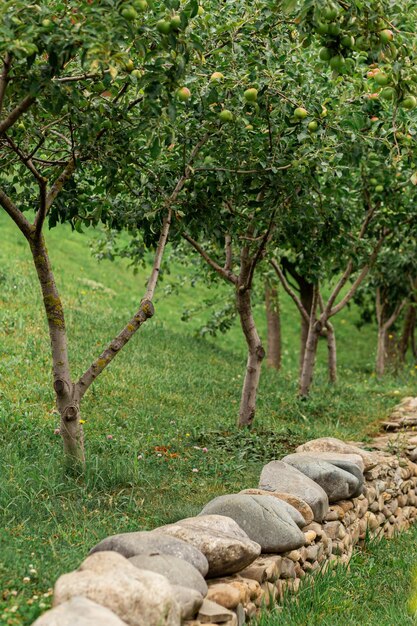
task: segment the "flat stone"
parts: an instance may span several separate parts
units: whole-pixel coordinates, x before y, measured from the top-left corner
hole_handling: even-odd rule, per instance
[[[232,620],[235,614],[229,610],[214,602],[206,599],[203,603],[198,614],[197,618],[201,623],[206,624],[210,623],[214,624],[228,622],[226,621]]]
[[[35,621],[32,626],[126,626],[126,622],[122,621],[117,615],[107,608],[96,603],[85,597],[77,596],[46,612]]]
[[[158,534],[153,531],[139,531],[134,532],[119,534],[107,537],[90,550],[90,554],[100,551],[114,551],[119,553],[128,558],[138,555],[153,555],[157,554],[166,555],[170,555],[184,560],[192,565],[204,576],[208,573],[208,563],[206,557],[196,548],[188,543],[171,536]]]
[[[199,611],[204,599],[203,595],[193,589],[179,585],[172,585],[172,588],[175,598],[181,609],[181,616],[182,620],[189,619],[193,619]]]
[[[320,486],[297,469],[287,463],[280,461],[273,461],[264,466],[261,473],[259,488],[272,492],[289,493],[296,496],[304,501],[309,505],[313,512],[315,520],[320,522],[325,516],[328,510],[329,504],[327,494]]]
[[[330,437],[325,437],[312,440],[296,448],[296,453],[313,452],[336,452],[346,454],[357,454],[363,459],[364,465],[364,471],[371,469],[378,464],[378,458],[372,453],[364,450],[352,444],[346,443],[336,438]]]
[[[301,459],[293,457],[289,463],[312,480],[321,486],[327,494],[330,503],[353,497],[353,494],[357,492],[359,488],[359,481],[354,475],[341,469],[333,464],[323,461],[318,461],[306,458]]]
[[[305,524],[309,524],[314,518],[314,516],[310,506],[300,498],[292,494],[274,491],[274,492],[254,488],[251,488],[240,491],[239,494],[270,496],[287,503],[297,510],[301,515],[305,522]],[[298,525],[297,521],[293,518]]]
[[[326,461],[330,463],[336,464],[341,461],[348,461],[355,464],[362,473],[364,472],[365,466],[363,459],[359,454],[350,453],[350,454],[331,451],[329,452],[324,452],[313,451],[309,452],[299,452],[291,454],[286,456],[281,460],[288,463],[287,459],[296,458],[301,458],[303,457]]]
[[[111,610],[123,621],[130,626],[180,626],[181,620],[180,607],[176,600],[171,586],[165,577],[150,571],[140,570],[132,565],[126,558],[115,552],[98,552],[87,557],[78,570],[61,576],[56,582],[54,590],[54,606],[58,606],[77,596],[83,596]]]
[[[129,562],[140,569],[156,572],[166,577],[171,584],[175,585],[181,582],[181,586],[193,589],[200,593],[204,597],[208,590],[206,581],[197,569],[189,563],[171,555],[137,555],[130,558]]]
[[[270,553],[288,551],[303,545],[304,539],[303,534],[295,522],[289,511],[290,505],[277,499],[266,496],[257,496],[242,494],[232,494],[215,498],[204,507],[201,514],[215,514],[224,515],[233,519],[245,531],[249,538],[261,545],[262,552]],[[305,521],[297,510],[291,507],[293,512],[301,527],[305,526]]]
[[[188,518],[166,526],[161,527],[153,531],[176,537],[197,547],[207,558],[209,565],[208,577],[213,577],[235,573],[252,563],[261,552],[261,545],[251,540],[235,521],[228,517],[217,515],[201,515],[197,517]]]

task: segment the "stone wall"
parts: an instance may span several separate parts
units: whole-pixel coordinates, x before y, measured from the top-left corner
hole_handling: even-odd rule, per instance
[[[308,442],[280,461],[273,461],[264,467],[258,487],[215,499],[206,505],[200,515],[147,532],[127,533],[108,538],[93,548],[78,570],[59,577],[54,590],[54,608],[36,621],[36,626],[94,626],[166,626],[223,624],[227,626],[239,626],[250,621],[258,612],[281,598],[286,591],[297,592],[303,578],[339,563],[348,564],[354,547],[361,544],[366,535],[391,537],[396,531],[407,530],[417,517],[417,435],[417,399],[406,398],[383,425],[387,432],[366,447],[329,438]]]

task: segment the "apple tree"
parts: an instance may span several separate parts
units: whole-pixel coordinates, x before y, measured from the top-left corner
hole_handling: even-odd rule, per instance
[[[82,466],[84,459],[83,431],[80,421],[80,403],[89,387],[154,311],[152,301],[171,220],[171,208],[190,173],[190,165],[205,141],[205,132],[191,146],[184,147],[184,166],[164,197],[159,197],[159,211],[143,220],[148,245],[155,248],[155,258],[147,289],[133,317],[78,379],[73,379],[70,370],[63,305],[57,289],[44,235],[46,225],[52,227],[61,222],[70,222],[75,229],[99,223],[122,224],[123,210],[139,201],[126,184],[126,173],[133,168],[149,167],[164,143],[175,115],[176,92],[183,76],[193,41],[187,39],[188,24],[198,17],[198,4],[192,0],[181,7],[179,1],[153,2],[149,7],[145,0],[122,2],[107,0],[95,4],[92,0],[30,4],[18,0],[2,2],[0,9],[0,205],[11,218],[29,245],[38,278],[50,334],[54,389],[61,420],[61,430],[66,458],[70,466]]]

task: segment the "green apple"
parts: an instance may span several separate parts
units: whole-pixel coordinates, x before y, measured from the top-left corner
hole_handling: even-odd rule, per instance
[[[49,30],[53,29],[54,25],[53,21],[49,19],[45,18],[46,19],[43,19],[41,23],[43,28],[47,30]]]
[[[326,7],[325,7],[322,13],[323,16],[326,21],[331,22],[335,20],[338,14],[338,10],[334,5],[330,5]]]
[[[337,72],[341,72],[343,70],[344,66],[344,57],[341,55],[334,55],[330,60],[330,66],[333,70]]]
[[[353,36],[349,35],[346,35],[341,38],[341,43],[343,47],[352,49],[355,45],[355,40]]]
[[[389,84],[390,80],[389,76],[383,72],[377,72],[373,77],[376,83],[381,86],[385,86]]]
[[[379,37],[382,43],[386,44],[392,41],[394,37],[394,36],[393,32],[389,29],[385,29],[381,31],[380,30]]]
[[[136,10],[142,12],[146,11],[148,9],[148,5],[147,0],[134,0],[133,4]]]
[[[177,14],[176,14],[171,17],[171,27],[172,29],[177,31],[180,30],[181,26],[181,16]]]
[[[412,110],[416,108],[417,104],[417,98],[411,95],[407,95],[400,103],[402,107],[408,110]]]
[[[244,91],[244,97],[247,103],[248,102],[253,103],[257,101],[258,90],[255,88],[250,88]]]
[[[191,92],[187,87],[183,87],[177,90],[177,98],[182,102],[187,102],[191,97]]]
[[[333,55],[333,51],[330,48],[324,47],[320,49],[319,56],[322,61],[329,62]]]
[[[224,77],[224,75],[220,72],[215,72],[211,75],[210,80],[210,82],[220,82]]]
[[[306,109],[302,107],[297,107],[294,111],[294,117],[299,120],[301,120],[305,119],[308,115],[308,113]]]
[[[168,34],[171,30],[171,22],[165,19],[161,19],[157,21],[156,26],[157,30],[162,34]]]
[[[334,36],[336,36],[335,37],[339,35],[341,31],[339,24],[335,23],[330,23],[328,29],[328,31],[329,35]]]
[[[396,94],[396,90],[392,87],[385,87],[380,93],[380,98],[381,98],[385,100],[392,100],[395,98]]]
[[[325,35],[329,33],[329,28],[328,24],[321,23],[317,23],[317,24],[315,27],[316,32],[321,35]]]
[[[318,125],[317,121],[313,120],[308,125],[308,130],[311,132],[316,132],[318,129]]]
[[[224,123],[233,121],[234,117],[232,112],[230,110],[224,109],[219,113],[219,120]]]
[[[138,18],[138,14],[134,7],[130,5],[127,5],[122,8],[121,13],[122,17],[128,21],[133,21]]]

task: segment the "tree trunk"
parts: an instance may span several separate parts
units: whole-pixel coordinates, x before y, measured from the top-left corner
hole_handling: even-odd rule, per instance
[[[66,464],[73,469],[84,465],[85,461],[83,429],[80,420],[79,398],[77,389],[71,380],[67,348],[67,339],[64,315],[62,304],[56,285],[43,234],[34,234],[30,237],[29,242],[43,297],[43,301],[48,323],[51,346],[53,366],[53,386],[55,391],[57,407],[61,417],[60,432],[63,439]]]
[[[318,340],[322,329],[321,327],[321,323],[316,320],[316,316],[318,293],[317,294],[318,288],[314,287],[313,298],[310,314],[310,321],[308,334],[305,346],[303,365],[300,377],[299,388],[299,396],[303,398],[308,396],[313,376],[318,343]]]
[[[387,332],[386,337],[385,363],[386,367],[392,371],[397,371],[399,363],[399,340],[395,331]]]
[[[337,360],[336,339],[333,325],[327,321],[326,326],[327,333],[326,334],[327,338],[328,356],[328,368],[329,380],[332,384],[337,382]]]
[[[311,312],[313,300],[313,292],[314,286],[303,278],[300,276],[298,281],[300,289],[300,299],[303,306],[310,316]],[[303,366],[307,340],[309,331],[309,323],[301,316],[300,350],[299,369],[301,374]]]
[[[383,325],[378,331],[377,353],[376,364],[376,373],[378,377],[383,377],[385,370],[385,360],[386,350],[387,332]]]
[[[278,290],[266,284],[265,289],[266,316],[267,322],[267,361],[268,365],[278,370],[281,368],[281,335],[280,312]]]
[[[239,314],[241,325],[246,341],[248,349],[248,354],[246,370],[243,386],[240,405],[238,426],[243,427],[247,427],[251,425],[255,417],[256,403],[256,398],[261,370],[261,366],[265,353],[253,319],[251,301],[251,289],[240,290],[238,286],[236,294],[237,308]]]
[[[413,333],[416,323],[416,313],[417,313],[415,305],[410,305],[408,306],[404,321],[403,330],[399,343],[398,350],[398,358],[400,364],[404,364],[406,359],[406,355],[408,348],[412,341],[412,337]]]

